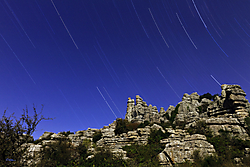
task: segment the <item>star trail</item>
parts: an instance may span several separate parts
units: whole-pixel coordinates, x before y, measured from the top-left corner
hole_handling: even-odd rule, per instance
[[[116,118],[125,117],[127,101],[128,97],[134,98],[138,94],[149,104],[155,105],[158,109],[163,106],[166,111],[169,105],[175,105],[180,102],[183,94],[196,92],[201,95],[208,92],[212,94],[220,93],[220,85],[225,83],[230,84],[239,84],[248,95],[250,91],[250,37],[250,18],[249,11],[250,1],[188,0],[183,1],[171,0],[132,0],[128,1],[109,0],[89,1],[81,0],[77,1],[43,0],[28,1],[12,0],[0,1],[0,108],[2,114],[7,108],[7,114],[15,113],[17,117],[22,113],[22,109],[27,107],[31,112],[33,104],[39,109],[44,105],[43,116],[56,119],[49,121],[44,121],[39,124],[33,138],[38,138],[45,131],[55,132],[84,130],[88,128],[100,128],[113,122]]]

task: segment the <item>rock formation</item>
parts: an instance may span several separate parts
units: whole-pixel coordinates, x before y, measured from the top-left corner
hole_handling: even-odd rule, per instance
[[[221,96],[216,95],[213,99],[204,98],[196,93],[189,94],[185,93],[183,96],[182,101],[178,103],[178,107],[170,106],[166,111],[162,107],[159,112],[156,106],[149,105],[137,94],[135,102],[134,99],[128,98],[127,105],[127,112],[125,118],[130,122],[143,123],[147,121],[151,124],[143,128],[140,128],[117,135],[115,133],[117,123],[115,121],[109,125],[99,129],[89,129],[66,135],[63,133],[56,134],[51,132],[45,132],[39,139],[37,144],[32,143],[28,143],[29,146],[27,150],[26,156],[33,157],[43,150],[44,146],[50,146],[50,144],[60,140],[64,140],[69,142],[76,146],[80,145],[85,140],[91,140],[91,145],[88,150],[92,154],[89,158],[93,157],[96,152],[96,148],[93,147],[93,136],[98,130],[102,133],[101,137],[96,143],[96,147],[104,147],[111,150],[112,153],[122,155],[124,159],[127,159],[126,155],[126,151],[123,150],[123,147],[135,143],[146,146],[151,130],[155,129],[157,130],[161,129],[163,133],[170,133],[169,137],[159,142],[165,145],[165,149],[158,155],[161,165],[166,166],[170,166],[176,163],[182,163],[186,161],[193,161],[192,155],[197,149],[202,156],[215,155],[216,153],[213,145],[207,141],[206,136],[201,134],[190,134],[187,130],[191,128],[195,128],[199,122],[203,121],[214,135],[219,135],[219,131],[223,130],[228,132],[232,135],[244,140],[249,140],[249,136],[247,132],[247,125],[244,119],[249,116],[250,108],[250,103],[245,99],[246,94],[239,85],[227,85],[225,84],[221,86]],[[35,159],[23,160],[27,165],[33,164],[39,162],[39,157]],[[172,127],[163,128],[163,124],[170,124],[170,118],[174,120],[171,124],[175,125],[175,129]],[[250,148],[245,148],[246,155],[249,155]],[[173,112],[177,112],[177,116],[174,116]]]

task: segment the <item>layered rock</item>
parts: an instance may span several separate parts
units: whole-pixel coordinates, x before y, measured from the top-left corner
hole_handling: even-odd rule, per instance
[[[213,116],[215,117],[221,115],[237,117],[238,118],[243,119],[249,115],[249,110],[250,112],[248,100],[245,98],[246,94],[241,88],[239,85],[231,85],[223,84],[221,87],[222,91],[221,92],[221,97],[217,97],[214,102],[210,105],[208,107],[208,114],[209,116]],[[230,115],[233,114],[235,115]]]
[[[136,102],[135,104],[134,99],[128,98],[127,105],[127,112],[125,116],[125,120],[126,119],[130,122],[142,122],[147,121],[151,122],[160,123],[160,117],[162,116],[160,115],[165,113],[164,108],[161,108],[161,112],[159,113],[157,108],[156,106],[148,105],[147,104],[138,94],[136,97]]]
[[[165,148],[159,155],[159,160],[161,165],[168,166],[174,165],[176,163],[183,163],[187,161],[193,162],[193,157],[191,156],[195,153],[193,152],[198,150],[201,157],[207,156],[214,155],[215,151],[215,150],[212,144],[208,143],[206,140],[206,136],[199,134],[190,135],[184,130],[178,130],[168,129],[168,133],[173,133],[168,137],[170,138],[161,140],[161,144],[165,144]]]
[[[198,122],[201,121],[205,122],[206,126],[212,131],[213,135],[219,135],[219,131],[223,130],[244,140],[248,140],[249,136],[246,129],[247,127],[245,120],[245,118],[249,116],[250,108],[250,103],[245,99],[246,94],[239,85],[227,85],[225,84],[221,86],[221,96],[216,96],[212,99],[203,98],[195,92],[190,95],[186,93],[183,96],[182,100],[176,107],[171,106],[165,111],[163,107],[158,111],[156,106],[149,105],[138,95],[136,96],[136,100],[128,98],[127,105],[127,112],[125,118],[130,122],[142,123],[146,121],[151,122],[150,126],[140,128],[117,135],[115,133],[116,121],[100,129],[89,129],[76,132],[75,134],[71,134],[46,132],[39,138],[39,144],[29,143],[27,145],[28,147],[26,157],[33,157],[41,152],[45,146],[49,146],[59,140],[63,140],[69,142],[74,146],[78,146],[85,141],[90,141],[89,153],[94,154],[88,157],[89,158],[93,157],[97,150],[93,146],[93,136],[96,132],[100,131],[102,135],[100,139],[96,142],[96,146],[108,149],[114,154],[122,155],[123,158],[126,159],[126,152],[122,148],[128,145],[134,144],[147,145],[151,130],[160,130],[164,133],[170,133],[171,135],[167,138],[161,140],[161,144],[165,144],[165,148],[158,156],[161,164],[164,166],[170,166],[176,163],[182,163],[186,161],[193,161],[192,156],[197,149],[202,157],[216,154],[214,147],[207,140],[206,136],[199,134],[190,135],[187,131],[187,129],[197,127]],[[160,124],[170,124],[169,118],[174,119],[171,123],[175,125],[176,129],[170,128],[163,128]],[[26,164],[38,163],[39,157],[35,160],[24,160]],[[249,154],[249,148],[245,148],[245,153],[247,157]],[[172,113],[172,112],[178,113],[175,118]]]
[[[196,92],[189,95],[186,93],[184,94],[181,102],[177,104],[179,105],[178,109],[178,113],[175,119],[176,123],[179,124],[186,124],[199,120],[199,115],[197,107],[200,105],[198,101],[200,96]]]

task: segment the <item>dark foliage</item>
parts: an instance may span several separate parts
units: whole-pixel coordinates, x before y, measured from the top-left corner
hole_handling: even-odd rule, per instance
[[[115,133],[117,135],[128,132],[128,130],[126,126],[128,123],[129,122],[125,119],[122,119],[120,118],[116,120],[116,124]]]
[[[62,132],[61,133],[61,134],[66,136],[67,138],[69,134],[73,134],[75,133],[70,131],[64,132],[66,131]]]
[[[52,144],[48,147],[44,147],[44,151],[42,153],[42,160],[37,166],[49,166],[53,167],[55,166],[66,165],[73,159],[72,156],[73,152],[73,148],[70,143],[69,143],[66,141],[60,141],[60,140],[53,144]]]
[[[212,137],[209,137],[207,138],[208,142],[209,142],[214,145],[214,147],[219,156],[228,161],[231,161],[233,158],[238,157],[243,157],[244,153],[244,148],[249,148],[250,146],[250,141],[247,140],[245,141],[235,137],[232,137],[229,132],[221,130],[220,131],[220,135]]]
[[[171,118],[170,116],[169,120],[172,125],[174,121],[176,116],[178,113],[178,109],[180,105],[179,103],[175,108],[175,110],[171,112]]]
[[[139,125],[138,128],[143,128],[151,124],[150,123],[149,121],[145,121]]]
[[[170,119],[169,114],[170,113],[166,113],[162,116],[169,120]]]
[[[245,120],[245,122],[247,126],[246,130],[249,136],[250,134],[250,117],[246,117]]]
[[[141,123],[136,122],[132,123],[133,122],[128,122],[128,120],[119,118],[116,120],[116,124],[115,133],[116,135],[124,133],[127,133],[128,131],[132,131],[138,128],[140,124]]]
[[[159,146],[161,145],[156,144],[140,145],[135,145],[135,144],[130,146],[126,146],[125,145],[124,150],[127,151],[127,156],[130,158],[132,158],[132,162],[133,166],[153,166],[155,167],[160,166],[159,163],[157,156],[163,149]]]
[[[206,112],[209,105],[210,104],[204,104],[198,107],[198,111],[199,109],[198,113],[200,114]]]
[[[136,130],[140,124],[141,123],[135,122],[133,123],[128,123],[126,126],[127,130],[130,131]]]
[[[212,132],[207,126],[205,122],[206,121],[199,121],[197,122],[195,127],[191,127],[188,129],[187,130],[191,135],[194,134],[201,134],[206,136],[207,137],[212,137]]]
[[[96,131],[93,136],[93,142],[95,143],[99,140],[101,139],[102,135],[101,131]]]
[[[167,132],[163,133],[160,129],[159,130],[155,130],[151,131],[150,135],[148,139],[148,144],[155,144],[160,143],[160,140],[166,138],[167,138],[171,135]]]
[[[79,164],[79,166],[90,167],[96,166],[99,167],[123,167],[127,166],[126,163],[126,161],[122,159],[122,158],[118,156],[118,157],[113,156],[113,155],[110,151],[103,149],[101,149],[99,153],[95,154],[95,157],[88,160],[87,160],[81,164]]]
[[[36,108],[37,107],[33,106],[33,110],[34,114],[33,117],[29,116],[27,106],[25,111],[25,109],[23,109],[23,113],[19,119],[18,119],[14,117],[14,113],[8,117],[6,115],[6,109],[1,119],[0,120],[0,166],[4,166],[5,163],[6,165],[6,159],[10,159],[14,160],[13,163],[16,166],[20,166],[19,162],[26,148],[21,149],[21,145],[25,143],[29,142],[30,137],[36,129],[37,126],[40,121],[45,120],[52,119],[50,118],[44,118],[41,114],[43,109],[43,105],[42,104],[42,109],[40,113],[37,113]]]
[[[35,144],[37,144],[41,142],[43,140],[40,139],[38,139],[32,142]]]
[[[133,163],[133,166],[156,166],[154,167],[160,166],[159,163],[157,156],[164,148],[164,145],[160,144],[160,140],[164,138],[168,138],[170,134],[166,133],[164,133],[160,130],[156,131],[151,131],[150,135],[148,139],[148,144],[146,145],[138,145],[134,144],[130,146],[126,146],[125,145],[124,150],[127,151],[127,156],[133,159],[132,160],[130,163]]]
[[[219,94],[217,94],[211,95],[210,93],[206,93],[202,95],[201,95],[198,101],[201,102],[202,99],[205,98],[209,99],[210,100],[214,100],[216,96],[219,96]]]

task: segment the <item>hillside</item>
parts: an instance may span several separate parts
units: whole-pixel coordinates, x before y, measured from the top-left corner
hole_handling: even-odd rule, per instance
[[[50,132],[45,132],[38,140],[27,143],[28,148],[22,162],[29,166],[42,164],[57,161],[57,165],[74,166],[90,166],[94,165],[99,166],[103,166],[112,164],[115,166],[170,166],[178,164],[181,165],[194,166],[220,166],[239,165],[246,166],[250,164],[250,160],[249,156],[250,150],[250,120],[249,115],[250,109],[250,105],[247,99],[245,98],[246,94],[239,85],[229,85],[225,84],[221,86],[221,94],[212,96],[208,93],[203,95],[198,95],[196,92],[191,94],[184,94],[181,102],[174,106],[170,106],[165,110],[163,107],[158,111],[157,107],[147,104],[138,94],[135,99],[128,98],[127,105],[127,111],[125,119],[118,119],[109,125],[99,129],[89,129],[75,132],[61,132],[57,134]],[[71,162],[66,162],[65,156]],[[60,156],[53,156],[60,153]],[[62,148],[61,151],[57,148]],[[65,152],[62,151],[64,147]]]

